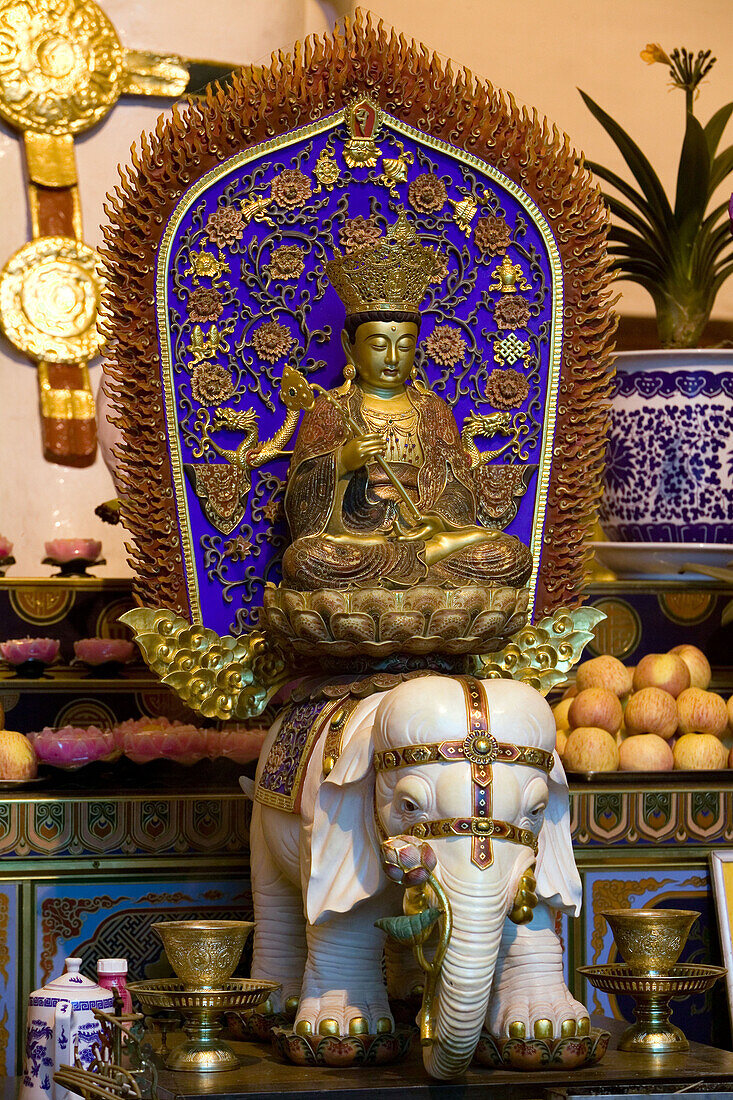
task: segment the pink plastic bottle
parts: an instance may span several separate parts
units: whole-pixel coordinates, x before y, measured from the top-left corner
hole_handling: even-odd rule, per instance
[[[124,1015],[133,1012],[132,999],[126,985],[126,978],[128,966],[126,959],[100,959],[97,963],[98,984],[102,987],[117,992],[122,1001]]]

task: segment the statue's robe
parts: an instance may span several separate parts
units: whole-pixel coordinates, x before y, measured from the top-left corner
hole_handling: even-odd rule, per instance
[[[434,393],[410,387],[406,390],[417,414],[417,428],[422,454],[421,464],[391,463],[391,468],[422,514],[436,511],[454,527],[485,526],[488,540],[452,553],[430,567],[425,563],[425,541],[406,541],[392,536],[392,523],[398,514],[399,494],[376,462],[354,471],[343,499],[342,526],[346,536],[353,535],[355,541],[333,540],[326,533],[334,506],[337,488],[337,451],[352,435],[338,409],[322,396],[304,416],[291,460],[284,506],[293,539],[283,558],[283,585],[300,590],[372,586],[407,587],[426,582],[452,588],[473,584],[522,586],[532,573],[532,558],[529,549],[516,537],[504,534],[500,528],[512,519],[535,467],[515,465],[472,467],[449,406]],[[365,435],[371,433],[361,414],[362,393],[356,386],[336,400]],[[358,541],[375,534],[389,537],[372,543]]]

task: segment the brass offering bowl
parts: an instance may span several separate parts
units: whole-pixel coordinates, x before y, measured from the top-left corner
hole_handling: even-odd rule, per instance
[[[177,976],[182,980],[184,989],[197,993],[222,988],[222,983],[231,977],[239,961],[247,937],[254,926],[252,922],[231,920],[161,921],[152,925],[162,941],[169,961]]]
[[[277,983],[258,979],[229,978],[220,982],[219,988],[192,991],[184,981],[173,979],[158,979],[128,984],[128,988],[147,1014],[162,1009],[174,1009],[184,1016],[183,1030],[188,1039],[165,1055],[164,1064],[168,1070],[204,1073],[237,1069],[241,1063],[229,1044],[219,1038],[222,1026],[218,1019],[223,1013],[256,1008],[280,987]]]
[[[675,1053],[687,1051],[690,1046],[682,1030],[670,1022],[670,1001],[674,998],[705,992],[726,972],[725,968],[677,963],[692,926],[699,914],[694,911],[671,909],[615,909],[602,912],[611,929],[616,946],[625,963],[615,963],[577,968],[593,986],[608,994],[632,996],[635,1003],[635,1022],[622,1035],[618,1045],[621,1051],[645,1053]]]
[[[670,1022],[670,1002],[672,998],[705,992],[727,972],[723,967],[686,964],[671,964],[663,974],[641,974],[638,969],[621,963],[579,967],[578,972],[584,975],[594,987],[607,994],[631,996],[635,1002],[635,1023],[623,1032],[617,1048],[627,1052],[653,1054],[686,1052],[690,1045],[681,1029]]]
[[[686,942],[692,925],[699,915],[696,911],[672,909],[616,909],[602,912],[610,927],[619,953],[631,971],[646,975],[654,975],[664,973],[677,962]]]

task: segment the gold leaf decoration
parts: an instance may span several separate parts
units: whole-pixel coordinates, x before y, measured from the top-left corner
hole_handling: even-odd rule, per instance
[[[236,637],[221,637],[214,631],[199,624],[193,624],[169,609],[136,608],[125,613],[119,619],[134,631],[136,641],[149,668],[190,707],[208,718],[243,720],[260,715],[275,692],[291,675],[279,653],[269,648],[261,630]]]
[[[567,674],[579,660],[585,645],[594,637],[594,628],[607,616],[597,608],[588,606],[573,610],[561,608],[534,625],[525,627],[500,651],[478,659],[477,674],[484,678],[503,678],[521,680],[545,695],[555,686],[567,679]]]

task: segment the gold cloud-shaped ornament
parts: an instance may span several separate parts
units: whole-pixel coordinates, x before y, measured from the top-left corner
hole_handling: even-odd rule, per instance
[[[192,624],[170,610],[138,608],[125,613],[119,619],[134,631],[135,639],[150,669],[189,706],[208,718],[243,720],[261,714],[273,694],[291,676],[281,656],[268,647],[263,633],[257,630],[239,637],[221,636],[200,624]]]

